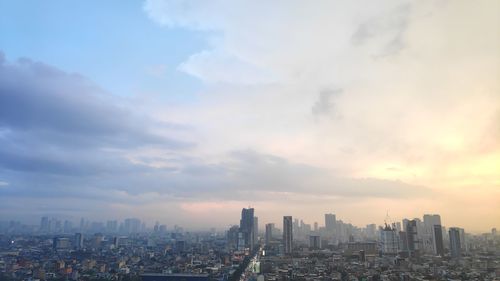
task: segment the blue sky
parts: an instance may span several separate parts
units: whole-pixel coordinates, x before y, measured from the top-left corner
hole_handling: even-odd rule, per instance
[[[146,220],[197,228],[224,226],[237,222],[241,207],[254,206],[261,222],[279,222],[284,213],[312,222],[322,222],[323,213],[333,213],[358,225],[382,222],[388,210],[394,219],[413,218],[425,213],[439,213],[446,226],[460,226],[472,231],[486,231],[500,220],[500,173],[500,2],[495,0],[463,1],[333,1],[245,1],[146,0],[140,1],[0,1],[0,110],[0,220],[19,219],[36,223],[41,215],[96,219],[136,217]]]
[[[0,6],[2,13],[0,20],[0,43],[2,50],[8,58],[28,57],[32,59],[47,62],[66,71],[80,73],[88,77],[104,88],[117,95],[132,95],[142,92],[162,93],[165,98],[182,99],[194,98],[201,85],[198,80],[177,70],[177,66],[191,55],[207,47],[207,42],[203,33],[182,28],[164,28],[149,19],[142,9],[143,1],[1,1]]]

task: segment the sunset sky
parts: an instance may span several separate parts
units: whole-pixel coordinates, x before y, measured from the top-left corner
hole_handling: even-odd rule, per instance
[[[467,232],[485,232],[500,225],[500,1],[284,1],[191,1],[187,0],[109,1],[16,1],[0,0],[0,220],[17,219],[37,224],[42,214],[77,220],[81,217],[97,220],[132,217],[195,229],[238,224],[241,208],[253,206],[260,222],[280,222],[285,214],[323,225],[325,213],[336,213],[338,218],[362,227],[369,223],[382,224],[388,212],[392,220],[420,217],[425,213],[440,213],[443,225],[464,227]]]

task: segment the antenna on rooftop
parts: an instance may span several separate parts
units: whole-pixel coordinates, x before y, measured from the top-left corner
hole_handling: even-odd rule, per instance
[[[386,216],[384,220],[385,225],[387,226],[388,224],[391,225],[391,222],[392,220],[389,215],[389,211],[387,209],[386,214]]]

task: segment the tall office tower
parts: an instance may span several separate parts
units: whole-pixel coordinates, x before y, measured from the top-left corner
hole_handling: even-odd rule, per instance
[[[497,234],[497,229],[496,228],[492,228],[491,233],[493,237],[494,235],[494,238]]]
[[[390,225],[386,224],[382,229],[382,226],[380,230],[381,252],[384,254],[394,255],[398,253],[399,249],[399,235],[395,225],[391,227]]]
[[[106,232],[109,233],[116,233],[118,230],[118,222],[115,220],[108,220],[106,223]]]
[[[408,220],[406,226],[406,231],[408,247],[409,256],[414,257],[418,255],[419,253],[420,248],[418,234],[417,230],[418,226],[418,221],[416,220]]]
[[[369,239],[375,239],[376,237],[376,224],[368,224],[366,227],[366,234]]]
[[[126,218],[124,222],[124,228],[125,232],[129,234],[132,233],[139,233],[141,228],[141,222],[139,219],[135,218]]]
[[[162,233],[162,234],[167,232],[167,226],[163,224],[159,226],[159,232]]]
[[[336,223],[336,215],[334,214],[325,214],[325,228],[327,231],[332,233],[334,231]]]
[[[292,234],[296,237],[298,237],[299,231],[299,219],[295,219],[293,220],[292,229]]]
[[[85,228],[85,222],[84,218],[81,218],[80,223],[80,228],[79,226],[80,232],[84,232]]]
[[[240,223],[240,233],[242,233],[243,243],[244,247],[252,249],[254,244],[254,209],[252,208],[243,208]],[[240,244],[237,246],[240,247]]]
[[[49,232],[49,218],[47,217],[42,217],[41,219],[40,228],[40,232],[44,232],[45,233]]]
[[[403,230],[401,231],[405,232],[407,231],[406,227],[409,221],[408,219],[404,219],[402,220],[403,224],[402,223]]]
[[[103,234],[99,233],[98,233],[94,234],[94,235],[92,243],[92,246],[97,249],[101,247],[101,244],[104,239],[104,238]]]
[[[60,220],[55,220],[54,223],[52,232],[61,233],[63,230],[62,225]]]
[[[229,250],[236,250],[238,247],[238,238],[239,228],[236,224],[235,226],[232,226],[227,232],[227,246]]]
[[[309,247],[312,249],[320,249],[321,247],[321,237],[318,235],[310,235],[309,238]]]
[[[401,252],[408,252],[408,244],[407,233],[403,231],[400,231],[399,234],[399,248]]]
[[[468,246],[466,242],[466,238],[465,233],[463,228],[458,228],[459,230],[460,241],[461,249],[461,253],[463,254],[467,252],[468,252]]]
[[[239,231],[238,233],[238,237],[237,250],[240,251],[244,251],[245,249],[246,244],[245,240],[245,236],[243,232]]]
[[[283,219],[283,235],[284,253],[286,254],[290,254],[292,253],[293,245],[293,227],[292,216],[284,216]]]
[[[436,254],[440,256],[444,256],[444,245],[442,231],[442,226],[440,225],[434,225],[433,233],[434,237],[434,242],[435,254]]]
[[[451,256],[453,258],[460,258],[462,254],[461,248],[460,229],[456,227],[453,227],[449,228],[450,250]]]
[[[269,223],[265,225],[265,242],[268,246],[272,240],[273,231],[274,225],[271,223]]]
[[[430,254],[443,255],[444,253],[442,230],[437,231],[435,226],[439,226],[441,229],[441,219],[439,215],[435,214],[431,215],[426,213],[423,217],[423,221],[424,227],[422,236],[423,240],[423,247],[425,252]],[[440,247],[440,249],[437,248]]]
[[[318,232],[319,231],[318,222],[314,222],[314,232]]]
[[[253,226],[253,232],[254,244],[252,244],[252,246],[259,243],[258,239],[259,228],[258,225],[258,217],[254,217]]]
[[[116,248],[118,248],[120,244],[120,237],[115,236],[113,239],[113,246]]]
[[[66,233],[71,233],[72,231],[73,226],[71,221],[65,220],[64,223],[64,227],[63,232]]]
[[[75,242],[75,248],[78,249],[82,249],[83,247],[83,234],[81,233],[76,233],[75,235],[75,239],[74,244]]]
[[[396,228],[398,232],[401,231],[402,231],[402,229],[401,222],[396,222]]]

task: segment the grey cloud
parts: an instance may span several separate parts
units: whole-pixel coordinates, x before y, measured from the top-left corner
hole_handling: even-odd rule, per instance
[[[405,47],[404,38],[404,34],[409,25],[409,18],[411,10],[411,5],[406,3],[387,13],[375,18],[373,18],[359,25],[359,26],[353,34],[351,40],[352,44],[360,46],[367,44],[371,41],[377,41],[377,46],[374,55],[376,57],[382,57],[398,53],[400,51]]]
[[[382,197],[399,198],[429,194],[428,189],[397,182],[372,179],[347,179],[317,167],[291,162],[281,157],[252,150],[238,150],[230,152],[219,162],[189,156],[190,143],[157,135],[153,131],[159,127],[165,132],[180,130],[185,134],[192,130],[189,126],[159,122],[138,116],[124,107],[117,106],[115,100],[83,77],[63,72],[52,67],[25,59],[13,64],[2,62],[0,66],[0,177],[10,185],[0,189],[0,205],[13,198],[29,198],[42,203],[59,198],[71,200],[77,198],[93,206],[112,203],[133,204],[169,198],[170,201],[225,200],[276,200],[270,193],[309,194],[358,198],[367,197]],[[341,90],[325,90],[320,93],[318,101],[313,107],[314,114],[330,114],[334,108],[333,96]],[[138,156],[138,162],[131,163],[124,154],[144,146],[155,146],[162,152],[157,156]]]
[[[98,87],[80,75],[65,73],[53,67],[26,59],[21,59],[12,65],[4,62],[0,65],[0,127],[23,132],[34,132],[38,135],[46,138],[53,134],[51,141],[64,140],[60,143],[80,142],[84,141],[88,144],[95,143],[99,145],[108,144],[123,146],[135,146],[156,144],[174,148],[189,147],[191,144],[170,139],[156,135],[143,126],[148,120],[135,115],[124,107],[117,106],[118,100],[107,94]],[[165,124],[172,127],[172,124]]]
[[[320,92],[317,100],[312,107],[312,113],[314,116],[319,117],[323,115],[327,115],[333,113],[335,106],[334,102],[332,100],[335,96],[340,94],[342,93],[342,89],[325,89],[321,91]]]
[[[413,197],[424,197],[433,192],[426,187],[410,185],[399,181],[382,180],[369,178],[365,179],[347,178],[317,167],[298,163],[292,163],[285,159],[274,155],[264,154],[251,150],[239,150],[228,153],[229,159],[221,162],[208,164],[198,161],[187,163],[177,171],[172,173],[156,170],[150,178],[125,178],[128,183],[140,184],[148,186],[150,191],[171,195],[175,197],[222,200],[246,200],[250,198],[254,200],[272,200],[276,198],[269,198],[266,192],[280,192],[302,194],[321,194],[329,196],[350,197],[408,198]],[[135,194],[138,190],[131,189],[127,191]]]
[[[130,170],[130,164],[115,151],[151,146],[173,150],[181,150],[193,147],[192,143],[158,135],[153,131],[162,129],[167,131],[186,130],[185,125],[154,121],[147,117],[141,116],[129,110],[124,106],[119,106],[120,102],[80,75],[66,73],[53,67],[26,59],[22,59],[10,64],[3,59],[0,63],[0,167],[4,169],[42,173],[56,173],[66,175],[83,175],[116,170]]]

